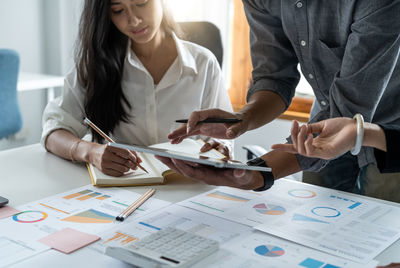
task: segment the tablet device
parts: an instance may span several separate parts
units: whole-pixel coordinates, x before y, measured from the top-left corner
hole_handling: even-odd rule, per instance
[[[267,167],[251,166],[235,160],[223,158],[223,159],[214,158],[200,155],[197,155],[180,152],[164,149],[148,147],[144,146],[132,145],[128,145],[116,143],[109,143],[109,146],[125,149],[132,150],[139,152],[157,155],[159,156],[176,159],[212,166],[218,168],[223,168],[242,169],[260,171],[271,171],[271,169]]]
[[[8,199],[5,198],[0,196],[0,207],[4,206],[9,202]]]

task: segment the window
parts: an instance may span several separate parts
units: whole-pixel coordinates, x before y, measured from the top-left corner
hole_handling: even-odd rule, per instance
[[[247,89],[250,85],[251,81],[251,74],[252,66],[250,57],[249,34],[249,27],[244,12],[241,0],[234,0],[234,12],[232,26],[233,39],[232,50],[232,59],[230,90],[229,93],[234,110],[240,110],[245,105]],[[302,122],[307,122],[313,101],[313,94],[311,88],[303,77],[302,78],[296,90],[296,96],[293,98],[292,103],[286,112],[279,117],[281,118],[291,120],[295,119]]]

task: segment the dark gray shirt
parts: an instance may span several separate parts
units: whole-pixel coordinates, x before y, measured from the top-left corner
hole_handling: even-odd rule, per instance
[[[253,83],[248,93],[248,98],[254,93],[261,90],[270,90],[280,95],[289,107],[299,80],[297,66],[300,62],[301,71],[312,87],[316,97],[311,114],[310,123],[333,117],[352,117],[357,113],[361,113],[367,122],[400,125],[400,0],[243,0],[247,18],[251,29],[250,36],[253,71]],[[303,170],[318,170],[325,165],[327,161],[297,156]],[[373,149],[364,146],[358,157],[359,167],[375,162]]]

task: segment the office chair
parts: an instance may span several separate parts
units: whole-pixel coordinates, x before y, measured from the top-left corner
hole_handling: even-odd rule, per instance
[[[14,134],[18,132],[22,127],[22,119],[17,97],[17,86],[19,66],[19,57],[18,53],[12,50],[6,49],[0,49],[0,139]]]
[[[207,48],[214,54],[222,69],[223,53],[223,49],[221,36],[220,31],[217,26],[212,23],[204,21],[200,21],[198,22],[180,22],[179,25],[182,29],[183,35],[182,39],[192,42]]]

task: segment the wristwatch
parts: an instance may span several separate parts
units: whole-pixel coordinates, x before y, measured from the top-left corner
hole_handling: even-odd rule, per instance
[[[274,179],[273,175],[271,171],[260,171],[260,172],[263,177],[264,181],[264,185],[262,187],[252,190],[257,192],[262,191],[269,190],[267,189],[271,188],[274,183]],[[247,162],[247,165],[253,166],[268,167],[268,166],[264,160],[262,158],[258,157]]]

